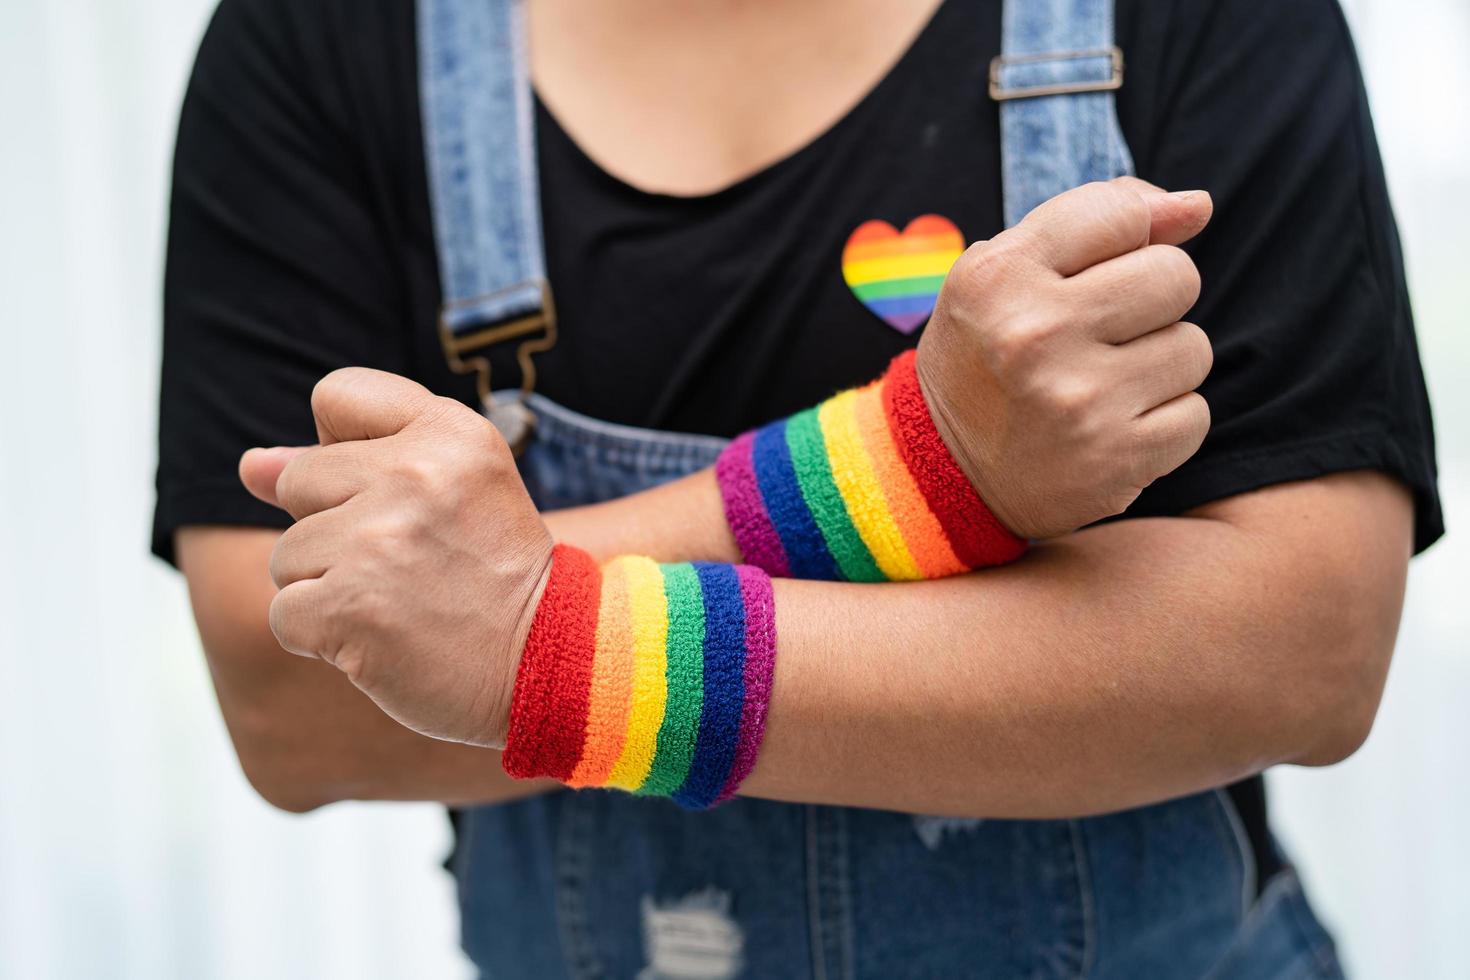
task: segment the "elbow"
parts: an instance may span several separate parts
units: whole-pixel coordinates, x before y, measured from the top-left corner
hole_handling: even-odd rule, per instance
[[[1316,682],[1318,690],[1313,710],[1307,713],[1305,728],[1296,753],[1289,761],[1305,766],[1320,767],[1335,765],[1348,759],[1362,747],[1371,733],[1380,705],[1393,645],[1391,640],[1385,644],[1372,644],[1353,660],[1354,666],[1324,671]]]
[[[1226,782],[1253,775],[1280,763],[1322,768],[1343,762],[1359,750],[1370,735],[1379,706],[1385,672],[1369,665],[1381,659],[1386,664],[1388,651],[1372,651],[1379,656],[1362,655],[1360,665],[1344,666],[1340,659],[1345,649],[1313,651],[1299,646],[1281,647],[1279,670],[1258,672],[1248,683],[1231,684],[1226,706],[1218,717],[1229,718],[1227,738],[1219,739],[1220,729],[1214,729],[1214,748],[1227,754],[1216,759],[1222,766],[1221,775]]]
[[[1287,698],[1271,698],[1280,718],[1287,718],[1288,743],[1278,746],[1278,760],[1310,767],[1331,766],[1347,760],[1363,746],[1372,730],[1380,706],[1396,638],[1400,603],[1380,602],[1377,609],[1359,604],[1359,614],[1332,625],[1319,621],[1299,643],[1285,646],[1293,652],[1288,676],[1273,679]]]
[[[1238,762],[1251,758],[1246,775],[1282,762],[1317,767],[1338,764],[1356,753],[1371,733],[1385,687],[1403,607],[1412,538],[1413,508],[1407,491],[1388,476],[1366,471],[1345,473],[1263,492],[1253,499],[1258,512],[1235,514],[1252,548],[1251,573],[1233,597],[1231,633],[1236,641],[1224,672],[1229,678],[1233,731],[1249,733]]]
[[[265,765],[253,764],[247,760],[247,756],[241,754],[240,759],[245,776],[250,786],[262,800],[274,808],[290,814],[306,814],[335,801],[318,791],[316,787],[304,784]]]
[[[1299,765],[1311,767],[1326,767],[1343,762],[1357,752],[1369,737],[1377,713],[1378,703],[1376,699],[1359,699],[1339,706],[1317,720],[1302,742],[1305,746],[1290,761]]]
[[[342,799],[325,776],[327,768],[318,760],[320,749],[313,746],[307,734],[269,711],[256,708],[226,712],[227,727],[242,771],[249,785],[261,799],[274,808],[291,814],[305,814]]]

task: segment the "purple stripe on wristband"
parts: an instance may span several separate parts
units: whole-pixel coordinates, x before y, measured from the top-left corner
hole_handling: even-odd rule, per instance
[[[726,517],[745,561],[764,570],[770,575],[788,577],[791,573],[785,549],[766,509],[755,474],[753,460],[754,432],[746,432],[735,439],[719,456],[716,465],[716,477],[721,489]]]
[[[759,569],[741,564],[735,569],[739,579],[745,611],[745,631],[746,653],[744,672],[744,698],[737,747],[729,775],[715,802],[722,802],[733,797],[754,766],[763,737],[773,678],[776,648],[774,599],[770,577]]]

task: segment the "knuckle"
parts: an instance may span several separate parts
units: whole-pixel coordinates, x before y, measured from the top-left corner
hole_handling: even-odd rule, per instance
[[[1068,375],[1051,381],[1047,387],[1046,400],[1052,412],[1061,419],[1076,424],[1088,419],[1092,414],[1092,410],[1099,400],[1100,392],[1098,385],[1088,377],[1076,375]]]
[[[361,382],[361,377],[365,372],[360,368],[348,367],[334,370],[321,378],[313,388],[311,396],[311,406],[314,414],[319,418],[328,417],[341,406]]]
[[[444,403],[439,417],[444,425],[452,432],[456,442],[469,452],[455,456],[467,466],[479,467],[488,463],[497,467],[507,463],[513,466],[513,457],[503,436],[488,419],[452,399],[440,398],[440,402]]]
[[[287,560],[289,555],[286,549],[290,547],[284,535],[272,551],[269,561],[268,570],[271,578],[278,590],[284,588],[288,582],[286,578],[288,565]]]
[[[397,479],[414,493],[425,496],[435,496],[451,483],[446,463],[437,456],[418,454],[406,454],[401,456],[394,462],[392,470]]]
[[[420,417],[424,419],[453,430],[464,427],[466,423],[481,420],[482,417],[462,403],[455,399],[443,396],[434,396],[426,401]]]
[[[293,511],[302,500],[307,466],[304,457],[298,457],[287,464],[278,477],[275,488],[278,501],[287,511]]]
[[[1197,387],[1208,375],[1212,369],[1214,360],[1213,347],[1207,334],[1195,323],[1181,322],[1178,326],[1181,336],[1188,375],[1193,382],[1190,387]]]
[[[344,646],[333,655],[330,662],[352,683],[356,686],[360,686],[364,680],[366,661],[366,655],[359,646],[354,644]]]
[[[281,590],[271,601],[268,612],[268,622],[272,633],[280,646],[289,651],[297,652],[302,649],[296,642],[297,623],[290,607],[291,600],[286,590]]]
[[[1198,270],[1194,262],[1183,249],[1172,245],[1153,245],[1149,249],[1156,267],[1156,275],[1166,286],[1165,295],[1172,309],[1177,310],[1176,317],[1194,305],[1199,296],[1202,284]]]
[[[1193,263],[1183,251],[1173,246],[1153,245],[1137,253],[1122,282],[1116,285],[1139,296],[1141,301],[1140,310],[1160,325],[1178,320],[1194,303],[1198,296],[1199,280]]]
[[[1107,181],[1113,186],[1132,190],[1136,193],[1162,193],[1163,189],[1148,181],[1133,175],[1122,175]]]
[[[396,508],[374,518],[367,535],[373,555],[382,560],[391,560],[403,554],[403,550],[419,538],[422,525],[405,508]]]
[[[1114,182],[1095,182],[1084,186],[1094,220],[1104,223],[1114,236],[1116,245],[1120,251],[1141,248],[1148,242],[1152,223],[1151,212],[1147,203],[1137,190]]]
[[[997,328],[989,339],[988,346],[996,361],[1004,372],[1013,373],[1023,368],[1051,335],[1053,328],[1044,321],[1032,318],[1020,318]]]
[[[338,638],[381,630],[389,624],[392,607],[383,591],[375,586],[373,573],[364,568],[365,574],[348,581],[340,582],[331,609],[323,612],[322,618],[327,633]]]
[[[944,282],[947,288],[953,282],[951,301],[958,299],[962,300],[989,292],[1009,279],[1009,273],[1022,258],[1029,233],[1018,228],[1002,234],[993,240],[973,243],[958,258]]]
[[[1191,454],[1200,447],[1207,436],[1211,426],[1212,420],[1211,412],[1208,403],[1204,397],[1195,392],[1188,396],[1191,407],[1188,442]]]

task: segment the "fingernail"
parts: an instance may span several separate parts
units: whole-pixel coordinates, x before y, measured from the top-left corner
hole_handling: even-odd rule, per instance
[[[1174,197],[1181,201],[1187,201],[1191,200],[1197,196],[1206,193],[1202,190],[1195,189],[1189,190],[1170,192],[1170,196]]]

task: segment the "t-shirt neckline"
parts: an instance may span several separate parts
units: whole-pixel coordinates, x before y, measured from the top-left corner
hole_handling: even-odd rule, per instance
[[[610,172],[588,154],[532,88],[540,136],[561,141],[576,164],[611,191],[644,204],[660,204],[672,207],[707,207],[721,204],[750,193],[812,156],[820,153],[824,147],[863,122],[883,95],[919,62],[939,30],[938,25],[945,13],[957,0],[941,0],[928,19],[885,72],[833,121],[806,142],[717,189],[697,194],[683,194],[642,188]]]

